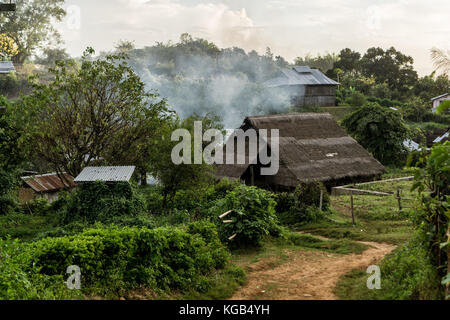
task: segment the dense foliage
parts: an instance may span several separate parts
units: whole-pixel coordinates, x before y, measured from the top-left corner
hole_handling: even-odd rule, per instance
[[[186,230],[173,228],[161,228],[152,230],[144,228],[105,228],[90,229],[76,236],[44,239],[33,244],[34,248],[33,265],[40,267],[40,274],[51,275],[65,275],[68,266],[75,265],[81,267],[82,279],[82,287],[95,289],[95,287],[106,288],[112,292],[142,286],[153,289],[169,290],[174,289],[186,290],[190,289],[207,290],[208,286],[206,276],[216,269],[224,268],[229,258],[227,250],[220,244],[215,226],[207,223],[196,223],[188,226]]]
[[[283,224],[291,225],[312,222],[316,222],[325,216],[324,212],[326,212],[330,205],[330,198],[325,187],[322,183],[311,182],[301,184],[296,188],[294,192],[286,192],[278,194],[276,210],[280,215],[280,219]],[[319,210],[320,206],[320,195],[322,191],[322,211]]]
[[[227,193],[223,199],[218,199],[210,211],[216,221],[218,216],[230,210],[233,212],[224,219],[233,221],[231,223],[223,224],[219,220],[220,227],[219,231],[223,241],[227,241],[228,238],[236,235],[230,243],[234,246],[240,245],[249,246],[256,246],[260,245],[263,238],[270,235],[276,236],[280,234],[281,230],[278,223],[278,218],[275,211],[276,203],[274,199],[274,195],[267,191],[254,187],[241,185]]]
[[[98,221],[106,223],[111,221],[116,218],[122,216],[127,216],[129,217],[137,215],[145,210],[145,201],[136,189],[136,188],[127,182],[120,182],[112,184],[108,184],[104,182],[100,182],[86,183],[82,184],[72,193],[67,201],[67,205],[63,209],[61,213],[62,222],[65,224],[76,221],[92,223]]]
[[[403,141],[407,139],[410,133],[406,125],[401,116],[397,111],[382,107],[375,103],[369,103],[366,106],[359,108],[343,120],[342,124],[346,129],[363,147],[374,155],[374,157],[384,164],[395,164],[401,156],[404,149]]]
[[[109,56],[100,60],[92,60],[93,49],[87,49],[82,58],[81,67],[77,67],[72,61],[59,61],[55,67],[50,69],[52,80],[48,82],[34,82],[32,93],[21,100],[15,112],[18,118],[26,116],[25,126],[29,140],[28,143],[33,146],[33,153],[37,154],[57,172],[66,172],[76,177],[84,167],[99,159],[103,159],[112,165],[117,164],[123,165],[130,164],[136,165],[140,173],[148,170],[148,155],[153,149],[152,139],[158,137],[160,128],[169,116],[165,101],[157,98],[156,94],[146,92],[140,79],[126,63],[123,56]]]

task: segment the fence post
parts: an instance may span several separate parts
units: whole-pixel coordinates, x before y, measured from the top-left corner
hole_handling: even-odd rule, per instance
[[[354,202],[353,195],[353,191],[350,192],[351,207],[352,221],[353,225],[355,225],[354,209]]]
[[[399,211],[402,211],[401,201],[400,190],[398,186],[397,188],[397,199],[398,203]]]
[[[320,211],[322,211],[323,203],[323,191],[321,188],[320,197]]]

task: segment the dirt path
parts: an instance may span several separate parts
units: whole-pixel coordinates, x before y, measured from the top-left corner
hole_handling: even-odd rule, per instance
[[[393,250],[395,246],[388,244],[369,242],[360,242],[370,246],[370,248],[360,254],[339,255],[318,251],[308,251],[286,252],[289,256],[288,261],[274,268],[270,268],[270,261],[261,261],[251,265],[248,274],[248,283],[235,293],[231,299],[239,300],[256,299],[281,300],[334,300],[339,299],[333,294],[333,290],[339,278],[354,269],[365,267],[377,263],[387,254]]]

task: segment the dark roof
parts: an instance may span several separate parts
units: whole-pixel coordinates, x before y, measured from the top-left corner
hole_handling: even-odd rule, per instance
[[[12,71],[15,72],[15,69],[13,63],[9,61],[0,61],[0,74],[7,74]]]
[[[449,93],[444,93],[446,94],[443,94],[439,96],[432,98],[431,101],[432,101],[445,97],[450,95]]]
[[[269,80],[264,83],[265,86],[270,87],[290,86],[295,85],[338,85],[339,83],[331,79],[324,75],[321,71],[316,69],[312,69],[307,66],[299,66],[289,69],[282,69],[277,77],[273,79]]]
[[[70,175],[66,173],[62,174],[61,176],[64,181],[64,183],[56,173],[49,173],[51,174],[38,175],[22,177],[21,178],[25,184],[31,188],[36,192],[52,192],[73,187],[77,185],[73,182],[74,178]]]
[[[75,178],[74,182],[93,182],[98,181],[113,182],[117,182],[122,181],[126,182],[130,180],[135,170],[135,166],[116,166],[114,167],[88,167],[84,168],[82,172]]]
[[[384,173],[384,167],[340,127],[329,113],[298,113],[296,114],[289,114],[249,117],[245,119],[242,129],[250,128],[259,129],[279,129],[280,138],[279,143],[280,168],[278,173],[270,180],[276,185],[293,187],[302,182],[315,181],[332,181],[347,178],[357,178],[371,177]],[[249,165],[225,165],[218,165],[216,174],[220,179],[225,177],[234,179],[239,178],[244,174]]]

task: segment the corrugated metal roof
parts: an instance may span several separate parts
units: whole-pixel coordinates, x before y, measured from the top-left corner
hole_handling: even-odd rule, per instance
[[[446,94],[443,94],[439,96],[432,98],[431,101],[432,101],[445,97],[450,95],[449,93],[444,93]]]
[[[265,86],[270,87],[288,86],[297,85],[338,85],[339,83],[329,78],[323,74],[320,70],[316,69],[312,69],[307,66],[300,66],[289,69],[282,69],[278,77],[267,81],[264,84]]]
[[[0,61],[0,74],[7,74],[12,71],[15,72],[15,70],[14,66],[11,61]]]
[[[74,182],[74,178],[70,175],[66,173],[62,174],[62,178],[64,179],[64,184],[56,173],[49,173],[51,174],[38,175],[22,177],[21,178],[24,182],[27,185],[31,188],[36,192],[51,192],[60,190],[76,186]]]
[[[75,178],[74,182],[90,182],[101,181],[110,182],[129,181],[134,173],[135,166],[117,166],[113,167],[88,167],[84,168],[82,172]]]

